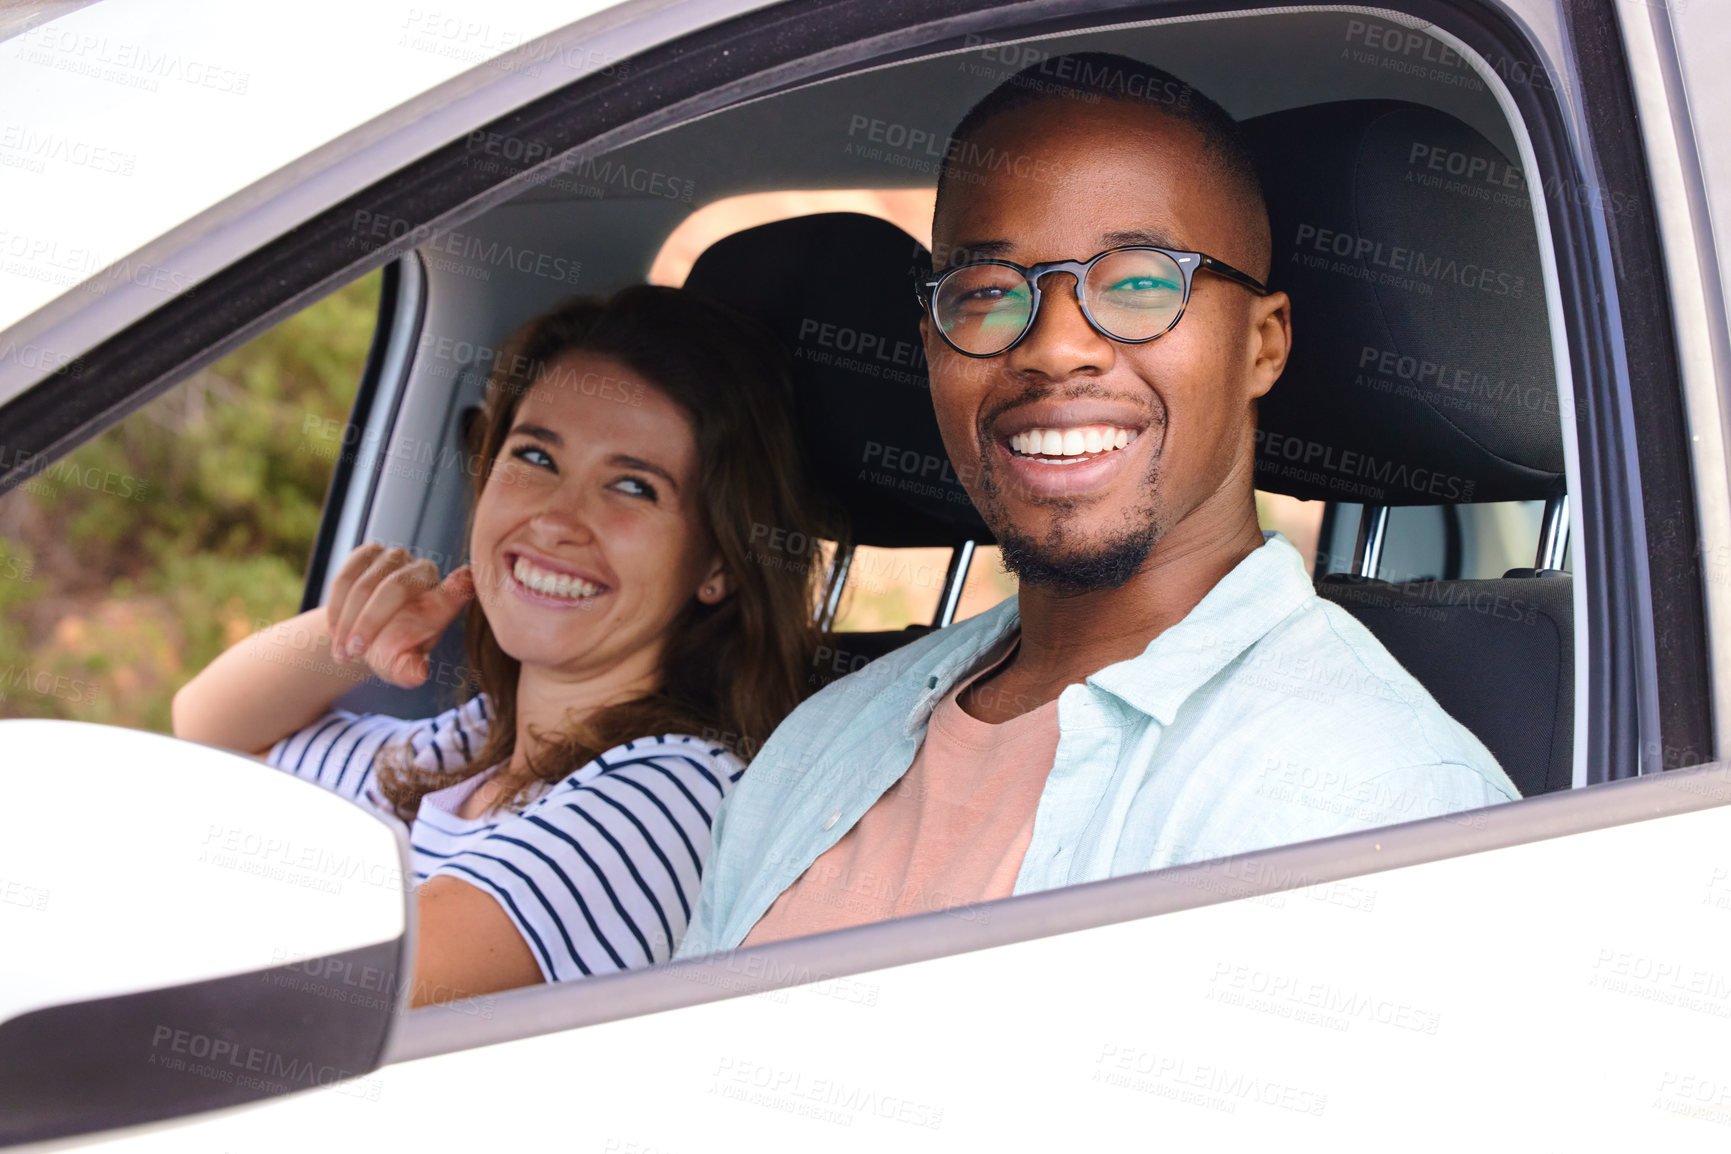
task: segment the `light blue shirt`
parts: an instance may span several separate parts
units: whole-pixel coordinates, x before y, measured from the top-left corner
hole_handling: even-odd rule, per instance
[[[1486,747],[1442,708],[1350,613],[1316,595],[1299,553],[1278,533],[1264,532],[1265,542],[1228,573],[1183,620],[1154,638],[1139,656],[1103,668],[1058,695],[1059,743],[1013,892],[1020,894],[1496,804],[1520,796]],[[722,808],[699,900],[678,957],[735,948],[779,895],[847,832],[912,763],[934,705],[1020,625],[1015,597],[978,616],[931,634],[830,685],[796,709],[768,740]]]

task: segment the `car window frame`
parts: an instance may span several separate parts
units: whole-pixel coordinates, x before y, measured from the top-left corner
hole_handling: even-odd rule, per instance
[[[412,362],[424,323],[427,295],[426,269],[420,255],[411,252],[383,266],[376,327],[323,505],[314,544],[307,563],[300,613],[321,606],[334,574],[333,558],[360,543],[368,518]]]

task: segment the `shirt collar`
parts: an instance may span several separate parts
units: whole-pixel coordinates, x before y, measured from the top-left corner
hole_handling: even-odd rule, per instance
[[[1140,656],[1109,666],[1086,679],[1089,683],[1112,694],[1166,726],[1171,724],[1181,706],[1193,693],[1316,595],[1300,553],[1277,532],[1264,530],[1264,542],[1222,578],[1182,620],[1153,639]]]
[[[1153,639],[1140,655],[1104,668],[1086,679],[1088,683],[1117,697],[1135,709],[1169,726],[1188,697],[1315,594],[1302,557],[1278,532],[1264,530],[1264,543],[1225,575],[1182,620]],[[904,735],[918,739],[922,735],[934,707],[996,644],[1020,626],[1017,599],[1012,596],[992,609],[953,627],[955,641],[907,672],[923,680],[905,722]]]
[[[935,653],[933,661],[912,666],[908,673],[923,679],[912,704],[904,726],[904,735],[917,739],[923,735],[933,709],[952,688],[975,668],[981,658],[999,642],[1019,627],[1018,599],[1012,595],[992,608],[966,621],[952,626],[954,642]]]

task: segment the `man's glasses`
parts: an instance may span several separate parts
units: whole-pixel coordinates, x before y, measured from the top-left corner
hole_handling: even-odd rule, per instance
[[[1089,324],[1105,337],[1127,343],[1146,343],[1163,335],[1177,325],[1188,302],[1194,273],[1199,269],[1213,272],[1264,296],[1270,292],[1260,281],[1206,254],[1142,246],[1127,246],[1106,250],[1085,261],[1051,261],[1025,266],[1002,260],[982,260],[959,265],[916,285],[916,295],[947,343],[963,355],[979,358],[1000,355],[1015,346],[1032,329],[1041,301],[1040,279],[1050,272],[1069,272],[1075,277],[1078,303]]]

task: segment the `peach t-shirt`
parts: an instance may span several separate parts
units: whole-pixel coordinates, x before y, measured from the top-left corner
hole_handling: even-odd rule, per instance
[[[1055,758],[1059,737],[1056,698],[1001,724],[987,724],[965,713],[956,701],[960,691],[1007,660],[1011,647],[996,661],[957,685],[932,711],[926,735],[909,769],[834,846],[822,854],[771,906],[743,940],[744,946],[1010,896],[1031,839],[1038,804]]]

